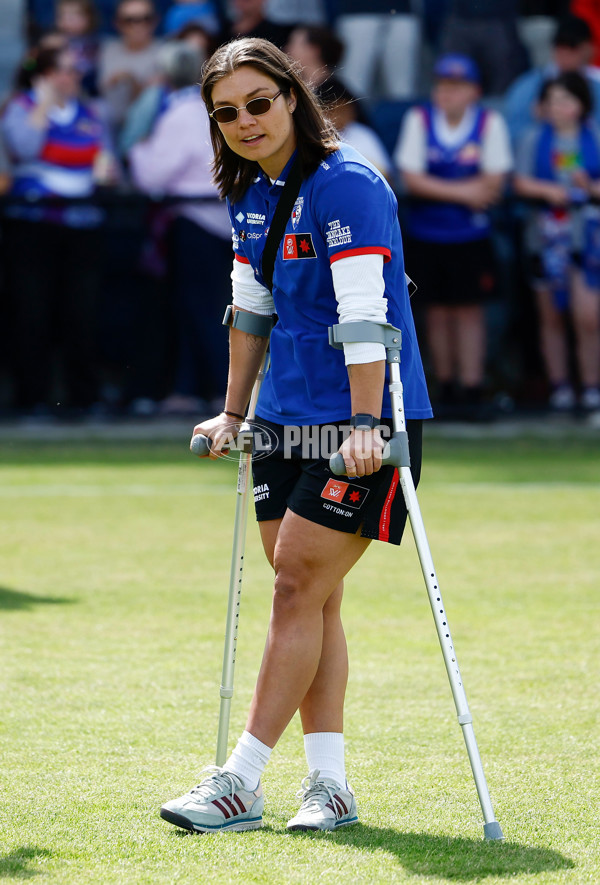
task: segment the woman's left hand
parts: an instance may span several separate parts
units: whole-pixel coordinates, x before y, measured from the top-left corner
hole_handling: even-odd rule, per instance
[[[350,477],[359,477],[372,474],[378,471],[382,465],[382,458],[385,441],[377,428],[370,430],[361,430],[353,429],[350,434],[338,449],[343,456],[346,469],[346,474]]]

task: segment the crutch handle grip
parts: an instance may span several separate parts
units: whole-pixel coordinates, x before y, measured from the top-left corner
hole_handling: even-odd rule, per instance
[[[209,438],[201,434],[194,434],[190,442],[190,451],[195,455],[199,457],[207,456],[209,454],[211,442]]]

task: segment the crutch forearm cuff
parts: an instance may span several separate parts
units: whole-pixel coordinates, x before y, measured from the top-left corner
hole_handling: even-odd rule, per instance
[[[390,324],[367,321],[342,323],[329,327],[329,344],[335,348],[340,349],[347,343],[365,343],[382,344],[387,349],[399,349],[401,345],[401,331]]]
[[[251,335],[268,338],[270,336],[274,323],[274,317],[271,315],[265,316],[236,309],[233,305],[229,305],[226,310],[223,320],[223,325],[229,326]]]

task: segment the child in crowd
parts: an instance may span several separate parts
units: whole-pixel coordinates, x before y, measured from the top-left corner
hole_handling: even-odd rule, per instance
[[[96,8],[92,0],[58,0],[56,7],[55,27],[58,32],[65,36],[70,50],[75,57],[77,66],[82,78],[81,84],[84,93],[91,97],[96,97],[98,93],[97,84],[97,67],[99,46],[96,34],[98,23],[98,17]]]
[[[519,148],[516,167],[515,191],[522,196],[543,201],[546,207],[532,213],[525,243],[532,258],[532,285],[535,291],[539,316],[542,353],[551,387],[550,405],[554,410],[569,411],[576,405],[575,391],[570,378],[566,319],[570,317],[575,338],[577,366],[581,388],[580,405],[586,411],[600,412],[600,215],[598,207],[575,205],[586,203],[589,197],[600,198],[600,129],[590,120],[592,101],[590,89],[584,77],[576,72],[567,72],[545,83],[540,94],[540,115],[544,121],[527,132]]]
[[[417,284],[426,308],[426,333],[432,365],[438,388],[437,414],[441,417],[481,418],[486,413],[483,402],[486,347],[484,303],[494,292],[495,274],[488,209],[501,198],[506,175],[513,165],[507,128],[500,114],[480,106],[479,70],[471,58],[460,55],[445,55],[434,66],[434,84],[431,103],[411,110],[406,115],[394,158],[408,193],[420,200],[411,205],[407,219],[406,260],[407,271]]]

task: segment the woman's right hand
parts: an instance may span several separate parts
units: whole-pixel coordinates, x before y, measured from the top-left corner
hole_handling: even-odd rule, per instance
[[[222,412],[213,418],[198,424],[194,427],[193,436],[201,434],[207,437],[210,442],[210,448],[208,456],[197,456],[200,457],[208,457],[214,460],[228,453],[230,444],[237,436],[243,422],[232,417]]]

